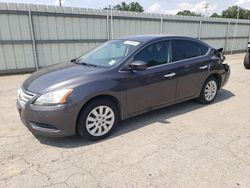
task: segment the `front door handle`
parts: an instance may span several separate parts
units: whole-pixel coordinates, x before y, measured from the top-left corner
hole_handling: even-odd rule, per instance
[[[209,68],[208,67],[208,65],[205,65],[198,68],[201,70]]]
[[[164,75],[165,78],[169,78],[175,76],[177,74],[175,73],[171,73]]]

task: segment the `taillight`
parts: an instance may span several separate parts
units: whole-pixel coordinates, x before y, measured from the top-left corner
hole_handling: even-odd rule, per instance
[[[227,64],[223,64],[224,68],[226,72],[229,70],[229,65]]]

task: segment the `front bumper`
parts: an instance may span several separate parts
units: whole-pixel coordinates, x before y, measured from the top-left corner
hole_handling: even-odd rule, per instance
[[[39,106],[31,104],[30,103],[24,106],[23,107],[17,99],[17,108],[19,112],[20,117],[25,126],[33,133],[39,135],[50,137],[57,137],[70,136],[75,134],[76,116],[74,112],[70,110],[70,107],[66,105],[54,106]]]
[[[225,86],[229,79],[231,71],[230,72],[230,68],[229,65],[225,64],[223,64],[225,71],[225,72],[221,74],[221,87]]]

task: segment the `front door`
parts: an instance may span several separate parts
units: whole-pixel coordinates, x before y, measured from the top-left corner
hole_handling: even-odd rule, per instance
[[[127,102],[127,110],[130,115],[136,114],[145,111],[149,110],[153,108],[162,106],[163,105],[174,101],[176,92],[176,84],[177,82],[175,73],[173,69],[170,65],[172,60],[171,50],[171,46],[169,41],[160,41],[152,44],[146,47],[134,56],[134,61],[143,61],[147,63],[148,67],[146,70],[140,71],[126,72]]]

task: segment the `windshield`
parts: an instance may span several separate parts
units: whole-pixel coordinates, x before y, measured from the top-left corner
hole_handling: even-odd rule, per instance
[[[83,64],[87,64],[97,66],[105,67],[109,67],[114,65],[118,63],[124,58],[130,54],[130,53],[141,43],[136,41],[122,40],[111,40],[94,49],[82,56],[77,59],[76,58],[76,63]]]

